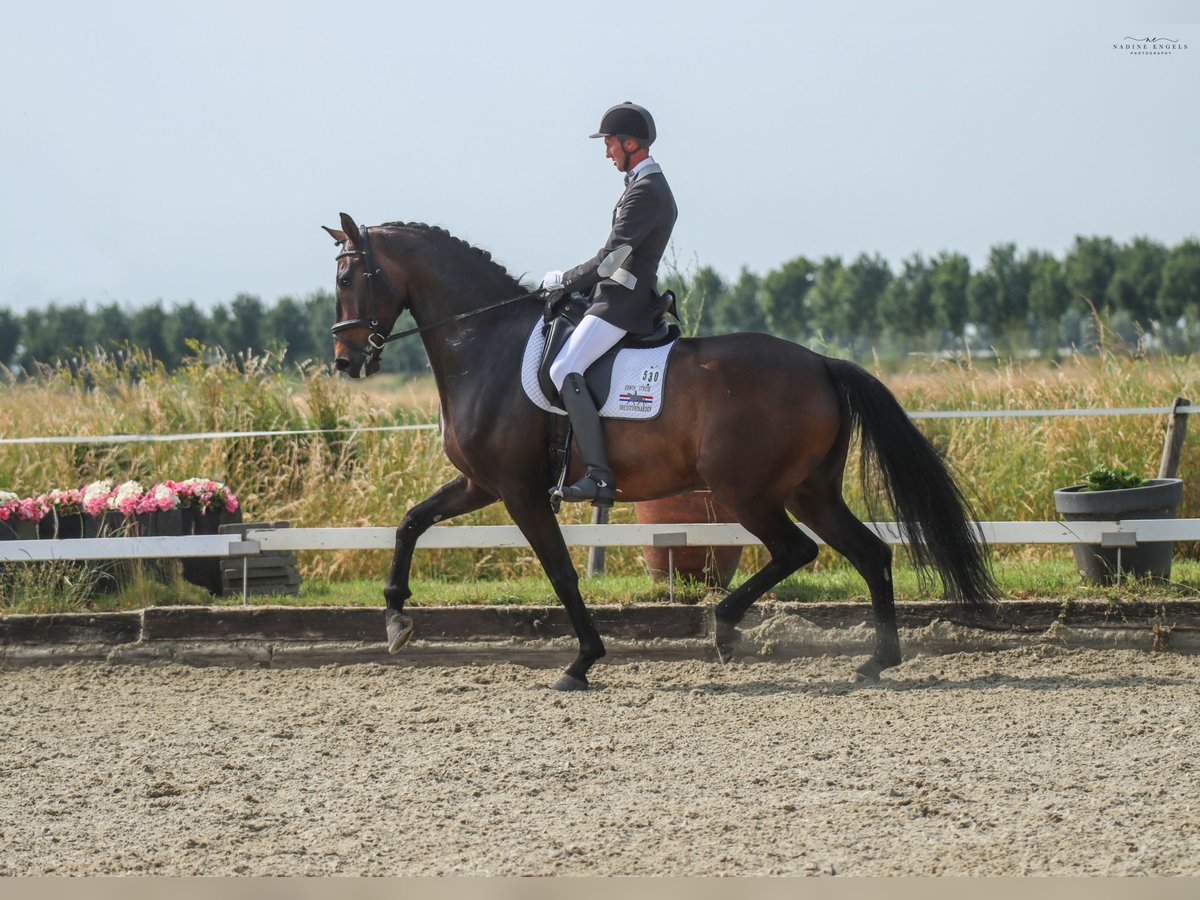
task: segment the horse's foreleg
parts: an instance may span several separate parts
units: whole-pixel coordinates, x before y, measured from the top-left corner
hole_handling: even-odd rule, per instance
[[[745,517],[735,508],[734,513],[741,524],[762,541],[770,554],[770,559],[765,566],[732,592],[715,607],[713,614],[714,634],[717,652],[723,663],[732,659],[734,648],[740,637],[737,626],[755,600],[768,590],[815,558],[818,550],[817,544],[794,524],[783,509],[761,513],[748,513]]]
[[[404,602],[411,597],[409,578],[412,557],[418,538],[433,525],[443,520],[479,509],[496,501],[496,497],[483,489],[463,475],[459,475],[408,511],[397,530],[394,555],[384,588],[388,653],[396,653],[411,637],[413,626],[411,617],[403,613]]]
[[[529,542],[549,578],[558,598],[565,608],[579,642],[579,655],[552,687],[557,690],[582,690],[588,687],[587,674],[592,665],[607,652],[582,598],[578,584],[579,579],[556,519],[544,494],[540,492],[529,496],[504,497],[504,501],[511,516]]]
[[[860,521],[845,505],[840,496],[823,504],[809,503],[794,512],[836,551],[845,557],[865,580],[870,591],[876,631],[876,648],[870,659],[856,670],[854,681],[877,681],[883,670],[897,665],[902,661],[895,610],[892,574],[892,551],[886,543]]]

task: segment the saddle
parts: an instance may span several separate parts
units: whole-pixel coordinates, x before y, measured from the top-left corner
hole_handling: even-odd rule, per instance
[[[655,329],[648,335],[627,335],[589,367],[583,376],[595,403],[602,405],[609,393],[614,363],[618,352],[623,349],[660,347],[679,338],[680,330],[678,326],[665,320],[667,312],[677,318],[675,295],[669,290],[658,297],[655,309]],[[547,311],[548,318],[543,326],[544,346],[538,368],[538,384],[544,395],[553,405],[561,407],[560,397],[549,375],[550,366],[586,313],[591,303],[590,299],[580,292],[573,292],[551,302]]]

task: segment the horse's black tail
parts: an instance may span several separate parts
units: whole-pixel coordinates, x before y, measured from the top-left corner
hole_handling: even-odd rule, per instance
[[[852,430],[856,425],[861,437],[860,477],[868,500],[876,491],[883,494],[919,570],[935,569],[942,579],[946,595],[953,600],[978,609],[989,608],[1000,593],[992,575],[987,550],[968,499],[959,488],[947,462],[915,425],[885,385],[861,367],[845,361],[829,359],[826,365],[848,404]]]

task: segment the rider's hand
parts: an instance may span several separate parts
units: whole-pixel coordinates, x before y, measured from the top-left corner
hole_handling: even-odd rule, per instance
[[[569,295],[560,287],[549,290],[545,301],[543,315],[544,321],[548,323],[558,314],[560,309],[567,299]]]
[[[560,290],[563,286],[562,278],[563,274],[561,270],[551,270],[546,273],[541,284],[542,288],[548,290]]]

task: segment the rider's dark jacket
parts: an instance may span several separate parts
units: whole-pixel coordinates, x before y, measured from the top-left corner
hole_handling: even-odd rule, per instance
[[[605,244],[594,258],[563,273],[563,285],[568,290],[581,292],[590,296],[592,304],[587,312],[633,334],[648,334],[653,332],[656,301],[657,268],[668,243],[677,215],[677,209],[671,190],[658,164],[650,162],[635,173],[615,207],[611,232]],[[632,253],[613,277],[601,278],[597,270],[606,257],[623,245],[632,246]]]

